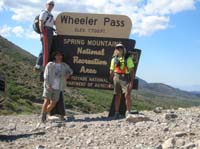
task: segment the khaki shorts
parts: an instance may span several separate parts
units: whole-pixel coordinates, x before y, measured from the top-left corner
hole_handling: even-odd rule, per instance
[[[128,82],[125,77],[123,78],[119,75],[115,75],[113,79],[114,85],[114,94],[121,94],[121,92],[124,94],[130,94],[131,92],[131,91],[128,87]]]
[[[43,98],[47,98],[47,99],[57,102],[59,99],[61,91],[59,90],[54,90],[56,89],[49,90],[45,88],[44,87],[43,94]]]

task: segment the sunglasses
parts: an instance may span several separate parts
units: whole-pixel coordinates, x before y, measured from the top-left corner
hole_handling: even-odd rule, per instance
[[[125,47],[120,46],[118,47],[115,48],[117,49],[123,49]]]
[[[54,6],[54,5],[55,4],[51,3],[47,5]]]

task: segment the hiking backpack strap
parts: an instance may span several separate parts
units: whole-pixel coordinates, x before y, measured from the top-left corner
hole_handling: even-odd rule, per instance
[[[44,10],[46,14],[47,13],[48,14],[47,17],[44,22],[44,27],[49,18],[49,13],[48,11]]]

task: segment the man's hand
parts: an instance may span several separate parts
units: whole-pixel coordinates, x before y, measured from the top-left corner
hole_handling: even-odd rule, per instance
[[[128,89],[131,90],[133,86],[133,81],[130,81],[128,84]]]
[[[40,39],[42,40],[44,36],[44,34],[42,32],[40,35]]]
[[[48,88],[48,90],[52,91],[53,89],[51,85],[49,85]]]
[[[65,75],[65,79],[67,80],[72,76],[68,73],[66,74]]]
[[[110,79],[109,77],[110,81],[113,81],[114,73],[113,71],[110,71]]]

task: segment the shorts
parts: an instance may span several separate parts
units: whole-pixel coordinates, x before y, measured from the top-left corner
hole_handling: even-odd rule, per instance
[[[121,92],[124,94],[130,94],[131,93],[131,89],[128,88],[128,82],[125,76],[123,77],[122,77],[119,75],[115,74],[114,79],[113,77],[114,87],[114,94],[121,94]]]
[[[44,88],[43,92],[43,96],[42,94],[43,98],[46,98],[53,101],[57,102],[59,100],[60,94],[61,91],[59,90],[54,90],[56,89],[49,90],[45,88]]]

